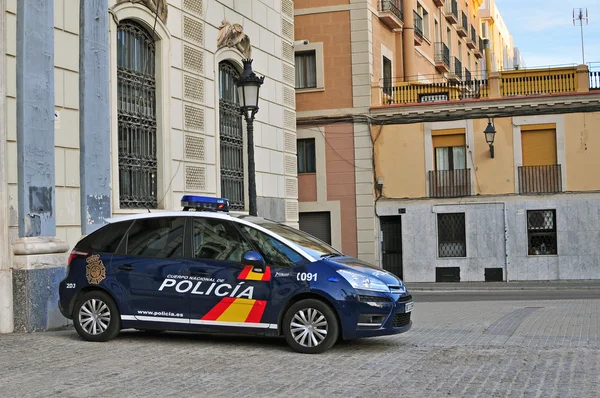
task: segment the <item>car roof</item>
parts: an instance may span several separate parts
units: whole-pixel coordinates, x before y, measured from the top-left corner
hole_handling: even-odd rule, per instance
[[[155,211],[157,212],[139,213],[108,218],[104,220],[109,223],[111,223],[141,219],[164,217],[199,217],[223,219],[232,220],[238,218],[224,212],[188,211]]]

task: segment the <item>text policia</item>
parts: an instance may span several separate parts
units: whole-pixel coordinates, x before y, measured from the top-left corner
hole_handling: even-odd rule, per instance
[[[243,286],[246,282],[241,282],[235,286],[225,283],[221,283],[201,281],[194,282],[190,280],[182,280],[178,281],[167,277],[162,283],[158,290],[162,291],[165,289],[173,289],[178,293],[187,293],[201,295],[214,295],[220,297],[228,296],[229,297],[253,299],[254,286]]]

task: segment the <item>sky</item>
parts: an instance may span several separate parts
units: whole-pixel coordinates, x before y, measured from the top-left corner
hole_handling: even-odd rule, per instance
[[[582,63],[581,32],[579,25],[573,26],[573,8],[588,8],[588,26],[584,26],[584,46],[586,63],[596,62],[590,66],[600,71],[600,0],[496,0],[496,5],[500,12],[504,21],[513,37],[514,45],[520,49],[522,57],[527,67],[545,66]]]

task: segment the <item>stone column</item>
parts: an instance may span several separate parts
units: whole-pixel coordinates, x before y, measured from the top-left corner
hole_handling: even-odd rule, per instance
[[[110,158],[110,90],[108,6],[108,0],[87,0],[80,2],[80,68],[79,72],[80,114],[80,163],[82,235],[88,235],[104,224],[104,219],[111,217],[110,186],[110,175],[111,171]]]
[[[14,331],[37,331],[67,325],[57,308],[58,284],[65,276],[68,245],[56,238],[54,116],[54,3],[50,0],[18,0],[17,5],[17,131],[19,239],[14,243],[13,277]]]
[[[0,124],[0,333],[8,333],[13,331],[12,292],[12,272],[10,268],[10,259],[8,229],[8,199],[6,169],[7,132],[4,117],[2,117]],[[3,38],[0,42],[0,111],[2,115],[6,115],[6,70],[5,71],[6,57],[5,41]],[[0,0],[0,37],[5,38],[6,2]]]

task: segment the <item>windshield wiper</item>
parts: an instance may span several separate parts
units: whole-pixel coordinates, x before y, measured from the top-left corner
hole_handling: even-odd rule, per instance
[[[331,258],[334,257],[338,257],[342,255],[340,253],[330,252],[331,253],[327,253],[320,255],[321,259]]]

